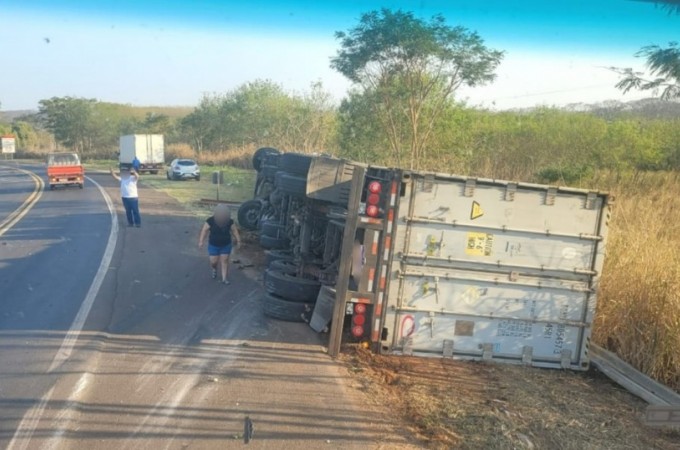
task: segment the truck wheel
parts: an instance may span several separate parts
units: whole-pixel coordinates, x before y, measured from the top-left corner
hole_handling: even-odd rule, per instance
[[[290,274],[268,268],[265,272],[264,283],[265,289],[270,293],[274,294],[291,301],[303,302],[307,302],[311,303],[315,302],[321,285],[318,281],[295,276],[295,274]]]
[[[238,221],[240,226],[247,230],[256,230],[261,213],[262,205],[259,200],[250,200],[243,203],[239,208],[237,215]]]
[[[277,188],[291,195],[304,196],[306,195],[306,188],[307,182],[306,178],[294,175],[284,172],[278,172],[276,175],[276,179],[275,183]]]
[[[286,238],[281,238],[273,237],[265,235],[260,235],[260,244],[262,248],[269,249],[285,249],[289,247],[290,241]]]
[[[160,172],[157,170],[152,170],[151,169],[150,174],[156,175]]]
[[[280,151],[274,148],[268,147],[265,147],[257,149],[253,155],[252,164],[255,170],[259,171],[262,165],[262,162],[266,154],[267,155],[276,154],[280,154]]]
[[[166,176],[167,180],[171,180],[172,179],[169,173],[167,172],[166,171]]]
[[[85,188],[84,187],[84,183],[79,183],[78,187],[81,189]]]
[[[55,185],[51,184],[49,186],[50,190],[53,190],[51,191],[55,190]]]
[[[296,153],[285,153],[280,156],[279,165],[280,169],[293,174],[305,176],[308,174],[312,159],[312,156]]]
[[[263,313],[267,316],[279,320],[293,322],[308,322],[313,310],[313,304],[295,302],[291,302],[271,294],[266,294],[262,300]]]
[[[262,221],[260,225],[260,231],[261,235],[265,235],[270,237],[281,238],[285,237],[285,226],[280,224],[267,221]]]
[[[287,260],[283,259],[281,260],[272,261],[267,268],[274,271],[278,271],[284,273],[293,274],[297,274],[299,265],[291,260]]]
[[[274,262],[283,260],[292,261],[294,257],[292,252],[284,250],[265,250],[266,261],[267,265],[271,265]]]
[[[195,181],[199,182],[200,180],[200,176],[196,176],[195,179]]]

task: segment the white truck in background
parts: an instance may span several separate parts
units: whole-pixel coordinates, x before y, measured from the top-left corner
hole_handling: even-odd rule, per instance
[[[159,134],[136,134],[121,136],[119,142],[119,162],[121,167],[131,167],[133,161],[136,156],[140,162],[140,172],[144,172],[156,174],[162,171],[165,163],[164,146],[164,136]]]

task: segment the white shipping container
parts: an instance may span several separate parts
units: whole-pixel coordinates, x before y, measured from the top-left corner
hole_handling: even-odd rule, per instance
[[[585,370],[589,365],[589,349],[598,283],[602,268],[610,208],[606,194],[581,190],[440,175],[409,174],[403,185],[393,232],[392,261],[389,267],[384,324],[387,340],[382,342],[383,351],[412,354],[523,363],[541,367],[557,367]]]
[[[121,136],[119,142],[119,160],[121,164],[131,164],[135,156],[139,159],[142,165],[149,166],[162,166],[165,160],[164,151],[164,139],[163,135],[155,134],[137,134],[135,135],[129,135]]]

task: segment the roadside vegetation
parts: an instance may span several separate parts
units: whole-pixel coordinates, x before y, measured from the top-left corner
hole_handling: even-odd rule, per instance
[[[503,51],[486,48],[481,38],[470,30],[447,26],[440,17],[426,22],[407,13],[384,10],[365,14],[355,28],[337,34],[340,48],[332,66],[355,83],[351,91],[338,105],[318,82],[306,92],[289,92],[272,81],[256,80],[224,93],[204,96],[195,108],[138,108],[73,97],[57,97],[41,101],[38,112],[0,121],[0,133],[14,133],[18,139],[19,156],[38,156],[58,147],[77,150],[86,162],[115,158],[119,135],[133,133],[162,133],[166,137],[168,161],[176,157],[195,158],[206,171],[200,183],[167,184],[164,178],[150,179],[153,185],[189,199],[210,195],[209,168],[225,165],[248,171],[252,154],[257,147],[270,146],[286,151],[324,153],[370,163],[504,179],[528,181],[610,191],[616,198],[609,236],[608,256],[600,287],[594,339],[651,376],[680,391],[680,174],[680,104],[670,101],[651,100],[624,105],[613,103],[590,107],[548,108],[500,112],[471,108],[456,98],[457,87],[492,82]],[[242,187],[229,193],[232,200],[242,200],[249,194],[246,171],[228,172]],[[646,88],[631,78],[625,89]],[[669,74],[665,82],[677,85],[677,74]],[[390,53],[384,49],[402,47],[410,51]],[[395,29],[411,30],[404,34],[386,32]]]
[[[513,365],[501,365],[459,361],[449,359],[383,355],[348,345],[341,357],[350,369],[354,386],[365,393],[370,403],[389,408],[389,413],[403,421],[409,436],[418,441],[419,447],[438,449],[555,449],[573,450],[594,449],[677,449],[680,436],[679,430],[659,430],[647,427],[638,419],[647,405],[599,373],[532,369]]]

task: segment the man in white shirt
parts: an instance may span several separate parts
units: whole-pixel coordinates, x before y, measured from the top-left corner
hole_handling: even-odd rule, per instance
[[[124,206],[129,227],[135,226],[137,227],[141,227],[141,219],[139,211],[138,193],[137,184],[139,176],[134,169],[125,168],[121,168],[120,175],[117,175],[111,167],[111,175],[120,182],[120,189],[122,200]]]

